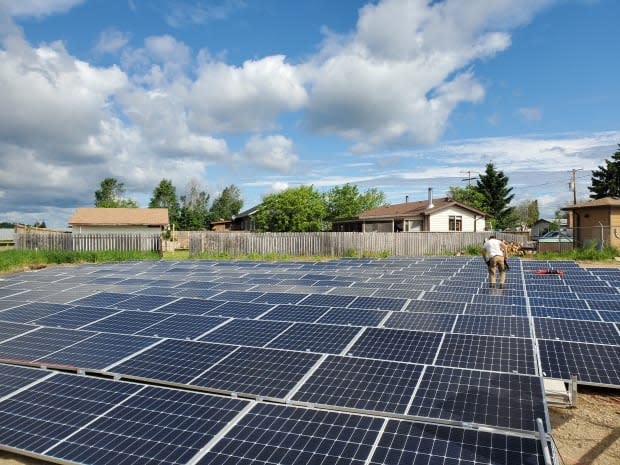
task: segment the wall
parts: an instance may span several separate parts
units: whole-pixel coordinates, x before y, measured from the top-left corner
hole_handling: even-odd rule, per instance
[[[620,248],[620,230],[620,208],[604,206],[602,207],[586,208],[577,210],[578,214],[578,224],[576,224],[575,235],[578,242],[577,246],[586,245],[592,242],[599,243],[601,240],[601,223],[603,226],[603,240],[609,245]]]
[[[153,227],[143,226],[75,226],[71,229],[73,233],[90,234],[108,234],[112,233],[125,234],[158,234],[162,229],[158,226]]]
[[[449,216],[462,216],[462,232],[484,231],[485,227],[485,220],[482,218],[478,218],[475,226],[473,213],[467,210],[456,207],[450,207],[433,214],[430,217],[430,226],[429,230],[433,232],[449,232]]]

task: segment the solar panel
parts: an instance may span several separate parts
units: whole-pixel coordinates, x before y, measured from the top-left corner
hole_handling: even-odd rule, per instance
[[[163,342],[120,363],[109,368],[110,371],[133,378],[143,378],[168,382],[188,384],[212,365],[232,353],[236,348],[235,346],[176,340],[164,340]]]
[[[417,363],[432,363],[440,344],[442,337],[442,333],[377,328],[367,328],[348,352],[349,355],[368,358]]]
[[[192,381],[192,385],[259,397],[284,398],[297,383],[319,359],[321,355],[308,353],[281,350],[246,347],[241,347]]]
[[[466,306],[464,303],[458,302],[439,301],[427,300],[411,300],[405,310],[408,312],[437,313],[459,314],[463,312]]]
[[[449,332],[453,326],[457,316],[449,314],[417,313],[401,312],[394,312],[384,324],[385,327],[392,328],[406,329],[426,331]]]
[[[482,431],[471,430],[454,427],[433,425],[429,424],[402,420],[389,420],[369,465],[400,464],[423,465],[480,465],[484,464],[503,465],[544,465],[544,460],[541,446],[538,440]]]
[[[620,322],[620,311],[607,311],[599,310],[598,312],[601,316],[604,321],[611,322]]]
[[[497,316],[491,315],[459,315],[452,332],[482,335],[511,336],[514,337],[531,337],[529,323],[526,317]]]
[[[0,398],[28,385],[37,380],[50,375],[51,373],[47,371],[35,368],[31,368],[0,364]]]
[[[305,298],[301,304],[311,306],[336,307],[345,307],[349,305],[356,297],[349,295],[332,295],[310,294]]]
[[[575,320],[540,318],[534,318],[536,336],[543,339],[554,339],[605,344],[620,345],[620,335],[615,327],[612,323]]]
[[[162,307],[157,309],[158,312],[183,314],[202,315],[216,308],[224,303],[224,301],[199,299],[197,298],[181,298]]]
[[[231,344],[262,347],[282,333],[291,326],[291,323],[285,322],[254,320],[243,320],[235,319],[199,338],[203,341],[216,342]]]
[[[218,300],[232,301],[239,302],[249,302],[259,298],[264,294],[260,292],[242,291],[224,291],[214,296]]]
[[[59,327],[67,329],[75,329],[111,315],[118,312],[118,310],[102,308],[75,306],[67,309],[33,321],[33,323],[44,326]]]
[[[71,307],[67,305],[36,302],[31,302],[0,312],[0,320],[5,321],[9,321],[19,323],[27,323],[42,317],[48,316]]]
[[[553,378],[568,380],[574,375],[578,377],[578,381],[591,384],[610,385],[616,386],[620,385],[620,346],[615,346],[539,339],[538,344],[542,367],[543,376]]]
[[[282,334],[269,343],[266,347],[304,351],[327,353],[340,353],[360,330],[356,327],[303,323],[295,323]]]
[[[269,464],[301,464],[364,465],[385,420],[371,417],[266,404],[257,404],[197,463],[201,465],[216,465],[231,464],[246,465],[262,463]]]
[[[515,430],[536,431],[536,418],[545,418],[544,396],[540,377],[534,376],[480,371],[442,367],[430,366],[426,369],[407,414],[411,415],[431,418],[439,418],[452,421],[478,424]]]
[[[129,294],[125,294],[105,292],[101,292],[87,297],[76,300],[70,303],[74,305],[88,306],[99,307],[115,307],[118,303],[128,299],[135,296]]]
[[[24,362],[31,362],[94,335],[92,332],[81,331],[50,328],[41,328],[10,340],[4,342],[0,344],[0,359],[6,359],[16,360]]]
[[[18,323],[11,323],[3,322],[0,326],[0,342],[6,341],[6,340],[27,332],[37,328],[37,326],[30,325]],[[1,348],[0,351],[1,354]]]
[[[342,325],[365,326],[378,326],[388,313],[388,311],[339,308],[333,308],[329,310],[321,317],[316,322],[320,323]]]
[[[422,366],[398,362],[337,356],[328,356],[295,394],[292,399],[296,401],[381,412],[405,413],[416,386],[417,381],[422,370]]]
[[[539,317],[557,318],[581,320],[601,321],[601,319],[596,311],[579,309],[548,307],[531,307],[531,315]]]
[[[275,320],[295,322],[313,322],[317,320],[330,310],[325,307],[312,306],[306,305],[279,305],[260,317],[261,319],[268,320]]]
[[[125,300],[117,304],[116,307],[128,310],[133,310],[150,311],[156,308],[161,307],[172,302],[177,299],[176,297],[149,295],[139,295]]]
[[[242,318],[257,318],[267,312],[275,306],[271,304],[265,304],[250,302],[238,302],[235,301],[231,302],[226,302],[219,306],[215,309],[205,313],[210,316]]]
[[[359,296],[347,307],[352,308],[356,308],[380,310],[393,310],[397,311],[402,310],[405,306],[408,300],[404,299],[377,297],[367,297]]]
[[[288,293],[270,292],[266,292],[261,296],[254,300],[254,302],[266,303],[271,304],[296,304],[306,296],[302,294]]]
[[[463,368],[478,369],[502,372],[511,372],[527,374],[536,374],[533,348],[531,339],[493,336],[456,334],[446,334],[434,365],[440,365]]]
[[[465,314],[476,315],[485,315],[508,316],[527,316],[527,308],[525,305],[521,306],[515,305],[500,305],[498,304],[490,305],[482,303],[468,303],[465,310]]]
[[[138,335],[183,339],[194,339],[204,334],[208,331],[225,322],[226,318],[195,315],[176,314],[150,326],[136,333]]]
[[[134,334],[171,316],[170,314],[160,313],[153,313],[138,311],[125,310],[116,313],[110,316],[87,325],[81,328],[85,330],[125,334]]]

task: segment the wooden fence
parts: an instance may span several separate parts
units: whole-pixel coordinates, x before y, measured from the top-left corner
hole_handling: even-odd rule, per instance
[[[390,233],[327,232],[303,233],[191,232],[189,238],[189,255],[194,256],[204,253],[227,254],[231,256],[241,256],[251,254],[271,254],[297,256],[338,256],[386,253],[393,256],[413,256],[453,254],[463,250],[471,245],[480,246],[491,233],[487,232],[436,232]],[[497,238],[523,243],[524,237],[508,233],[496,233]]]
[[[162,243],[161,236],[157,234],[135,234],[123,233],[119,234],[113,233],[83,234],[75,233],[51,232],[47,234],[35,233],[16,233],[15,238],[15,249],[29,249],[75,251],[148,251],[161,252]]]

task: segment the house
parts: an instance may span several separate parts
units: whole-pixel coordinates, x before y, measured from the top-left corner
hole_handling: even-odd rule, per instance
[[[78,208],[75,213],[70,219],[68,223],[72,228],[73,233],[117,233],[156,234],[169,226],[168,209],[164,208]]]
[[[563,211],[567,211],[572,213],[573,238],[577,244],[587,246],[592,243],[608,245],[615,247],[620,248],[620,198],[612,197],[600,198],[576,204],[562,208]]]
[[[552,223],[550,221],[543,219],[538,219],[532,226],[530,230],[530,236],[532,240],[537,240],[541,236],[548,232],[549,232]]]
[[[220,232],[226,232],[231,230],[232,226],[232,220],[227,220],[220,218],[219,220],[210,222],[210,229],[211,231]]]
[[[433,200],[432,195],[432,190],[429,189],[428,200],[402,203],[380,207],[363,212],[354,218],[333,222],[333,231],[342,232],[348,231],[357,232],[416,232],[427,231],[438,232],[461,231],[472,232],[485,230],[487,214],[481,211],[446,197]]]
[[[254,217],[254,215],[258,212],[260,205],[257,205],[236,215],[232,217],[232,222],[230,230],[235,231],[255,231],[256,227]]]

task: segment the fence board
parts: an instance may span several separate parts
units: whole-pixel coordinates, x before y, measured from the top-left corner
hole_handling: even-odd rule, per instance
[[[483,240],[489,236],[490,232],[434,232],[388,233],[329,232],[307,233],[259,233],[237,232],[189,232],[189,252],[192,257],[206,252],[216,254],[227,254],[231,256],[239,256],[253,254],[272,254],[298,256],[342,256],[354,254],[387,254],[397,256],[417,256],[456,253],[471,245],[482,245]],[[506,233],[496,233],[497,238],[522,243],[525,239],[520,235]]]
[[[50,232],[46,234],[36,233],[15,233],[15,249],[51,250],[76,251],[146,251],[161,252],[162,243],[161,236],[157,234],[135,234],[125,233],[121,234],[111,233],[85,234],[73,233]]]

